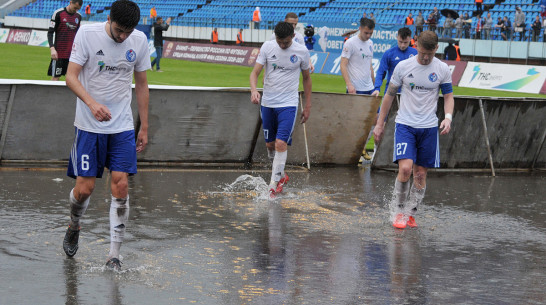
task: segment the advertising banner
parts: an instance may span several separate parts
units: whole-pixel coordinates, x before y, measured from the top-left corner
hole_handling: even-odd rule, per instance
[[[257,56],[259,52],[259,48],[216,45],[208,45],[193,43],[166,41],[164,45],[163,57],[169,58],[216,63],[223,64],[231,64],[247,66],[254,66]]]
[[[28,43],[28,45],[33,46],[37,46],[48,47],[49,45],[47,35],[47,31],[41,31],[33,30],[31,34],[30,39]]]
[[[31,30],[21,29],[11,29],[9,34],[8,36],[7,43],[25,44],[25,46],[29,42],[31,35]]]
[[[448,65],[451,71],[452,77],[452,85],[455,86],[459,86],[459,83],[463,75],[467,65],[467,62],[457,61],[445,60],[441,60],[444,62]]]
[[[11,29],[6,29],[2,28],[1,30],[0,28],[0,43],[6,43],[10,30]]]
[[[546,79],[546,67],[540,66],[515,65],[503,64],[493,64],[487,63],[469,62],[461,80],[458,86],[464,87],[520,92],[533,93],[539,93]]]
[[[306,25],[304,26],[311,25],[315,28],[315,36],[316,42],[314,46],[315,51],[335,53],[341,53],[342,51],[345,37],[342,35],[350,31],[358,30],[359,27],[359,23],[346,23],[320,22],[318,23],[303,23]],[[404,25],[382,25],[376,24],[374,31],[371,38],[374,44],[374,58],[381,59],[384,52],[397,44],[397,32]]]

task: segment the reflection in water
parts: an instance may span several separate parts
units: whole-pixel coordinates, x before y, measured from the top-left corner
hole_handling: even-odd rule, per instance
[[[78,270],[78,264],[76,260],[71,258],[64,258],[64,270],[66,291],[65,295],[66,299],[65,304],[68,305],[76,305],[80,303],[78,296],[78,288],[79,284],[77,272]]]

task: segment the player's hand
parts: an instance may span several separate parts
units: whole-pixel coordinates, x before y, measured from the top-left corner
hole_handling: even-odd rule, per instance
[[[376,125],[373,131],[374,139],[375,142],[379,143],[381,140],[384,130],[383,124],[376,124]]]
[[[446,118],[446,119],[443,120],[440,126],[441,133],[439,134],[443,135],[448,134],[450,132],[451,126],[451,120],[450,120]]]
[[[310,64],[310,68],[309,72],[312,73],[314,72],[315,68],[313,64],[311,62]]]
[[[111,119],[111,114],[109,110],[106,106],[96,102],[95,102],[91,104],[90,103],[89,107],[93,115],[99,122],[108,121]]]
[[[58,58],[58,54],[55,48],[53,47],[50,49],[51,53],[51,59],[53,60],[57,60]]]
[[[371,95],[371,96],[376,97],[380,96],[379,95],[379,91],[378,90],[374,90]]]
[[[141,129],[139,132],[137,137],[136,148],[137,153],[139,153],[143,151],[146,147],[148,143],[148,139],[147,132]]]
[[[254,104],[259,104],[260,102],[261,95],[260,94],[256,89],[255,91],[251,91],[251,102]]]
[[[302,112],[301,117],[301,124],[304,124],[308,119],[310,115],[310,107],[305,107]]]
[[[354,86],[352,85],[348,85],[347,88],[348,93],[351,94],[356,94],[356,90]]]

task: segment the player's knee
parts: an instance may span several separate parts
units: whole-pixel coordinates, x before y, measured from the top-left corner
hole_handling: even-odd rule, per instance
[[[281,152],[283,152],[287,150],[287,143],[282,140],[278,139],[276,139],[275,144],[275,150]]]
[[[404,181],[410,180],[408,179],[410,178],[412,171],[412,165],[400,164],[399,169],[399,175],[402,179],[399,180]]]
[[[424,186],[426,182],[426,171],[420,170],[416,170],[414,174],[414,184],[416,184],[419,186],[424,187]]]
[[[114,176],[113,174],[112,179],[112,190],[115,196],[119,198],[124,198],[127,196],[128,192],[128,180],[126,176]]]
[[[89,198],[94,190],[94,184],[87,183],[85,184],[77,185],[74,189],[74,197],[77,201],[81,202],[87,200],[85,199]]]

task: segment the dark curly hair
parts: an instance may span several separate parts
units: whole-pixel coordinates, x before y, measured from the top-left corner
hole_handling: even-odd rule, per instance
[[[275,27],[274,32],[276,37],[280,39],[283,39],[293,35],[294,33],[294,28],[290,23],[284,22],[279,22]]]
[[[110,14],[110,18],[111,22],[115,22],[121,27],[125,29],[134,29],[138,24],[140,20],[140,9],[136,3],[128,0],[119,0],[112,3]]]

